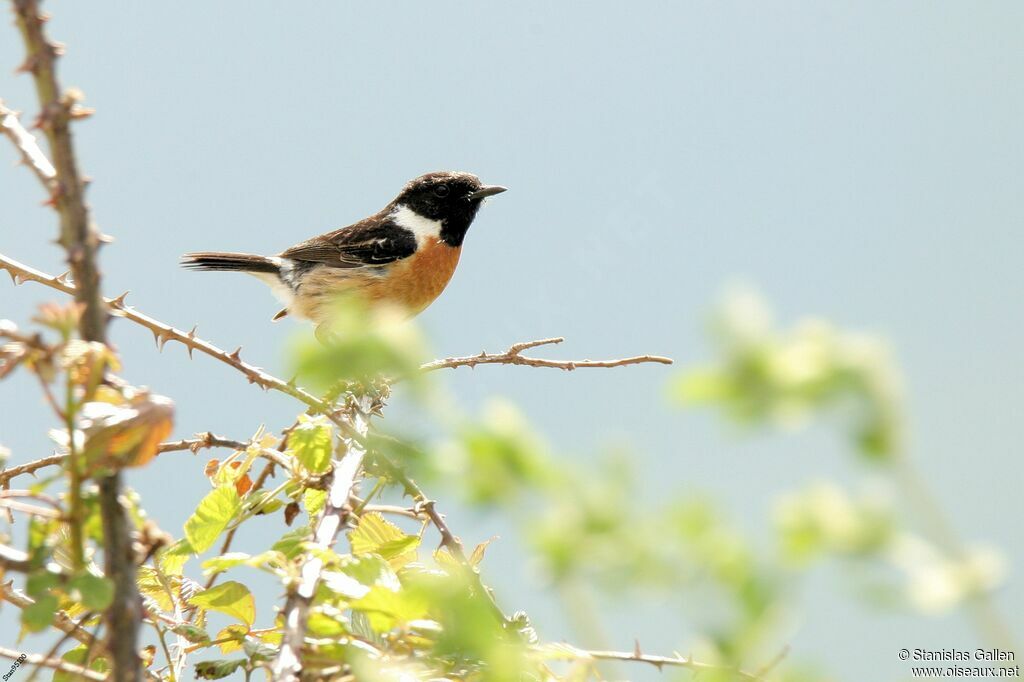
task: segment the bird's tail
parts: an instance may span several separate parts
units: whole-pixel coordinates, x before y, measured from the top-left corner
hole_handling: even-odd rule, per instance
[[[181,259],[181,265],[186,268],[195,270],[218,271],[239,271],[253,274],[264,273],[278,274],[280,270],[280,259],[251,254],[220,252],[195,252],[186,254]]]

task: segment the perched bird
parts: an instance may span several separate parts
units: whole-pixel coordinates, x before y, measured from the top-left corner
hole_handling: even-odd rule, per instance
[[[407,183],[398,196],[377,213],[351,225],[307,240],[275,256],[219,252],[197,252],[182,256],[183,267],[198,270],[240,271],[253,275],[267,283],[286,307],[274,316],[274,321],[289,314],[321,324],[329,318],[334,300],[343,293],[363,296],[368,303],[387,303],[402,308],[411,316],[423,311],[444,290],[456,268],[465,236],[485,198],[506,191],[505,187],[482,184],[476,176],[467,172],[431,172]]]

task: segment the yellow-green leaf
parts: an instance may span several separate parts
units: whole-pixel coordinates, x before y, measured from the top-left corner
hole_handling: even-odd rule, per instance
[[[229,581],[195,594],[189,599],[189,603],[204,609],[216,611],[237,618],[251,627],[255,619],[255,601],[253,596],[246,586],[236,581]]]
[[[225,640],[218,645],[223,654],[228,654],[242,649],[245,638],[248,632],[248,626],[237,624],[232,624],[219,631],[216,636],[215,640]]]
[[[386,520],[380,513],[372,512],[362,516],[356,529],[350,533],[350,541],[354,554],[376,554],[387,560],[392,567],[398,568],[416,559],[416,550],[420,541],[418,536],[406,534],[396,525]]]
[[[289,434],[288,439],[289,450],[302,466],[309,471],[316,474],[324,473],[330,468],[333,442],[333,430],[329,421],[323,416],[301,418],[302,423]]]
[[[219,536],[238,513],[241,508],[241,502],[234,485],[224,485],[213,490],[202,500],[196,510],[187,521],[184,528],[186,536],[195,553],[202,553],[211,547]]]

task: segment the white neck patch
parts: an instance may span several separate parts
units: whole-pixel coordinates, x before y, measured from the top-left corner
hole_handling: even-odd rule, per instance
[[[440,234],[442,222],[438,220],[433,220],[423,217],[404,204],[396,207],[390,215],[396,225],[411,231],[415,236],[419,246],[428,238],[440,239]]]

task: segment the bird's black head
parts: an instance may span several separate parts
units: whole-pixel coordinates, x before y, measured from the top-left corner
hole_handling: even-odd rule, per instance
[[[461,246],[463,239],[479,208],[485,198],[506,191],[504,187],[483,185],[478,177],[469,173],[450,171],[440,171],[426,174],[408,182],[391,206],[405,206],[424,218],[441,222],[440,239],[452,246]]]

